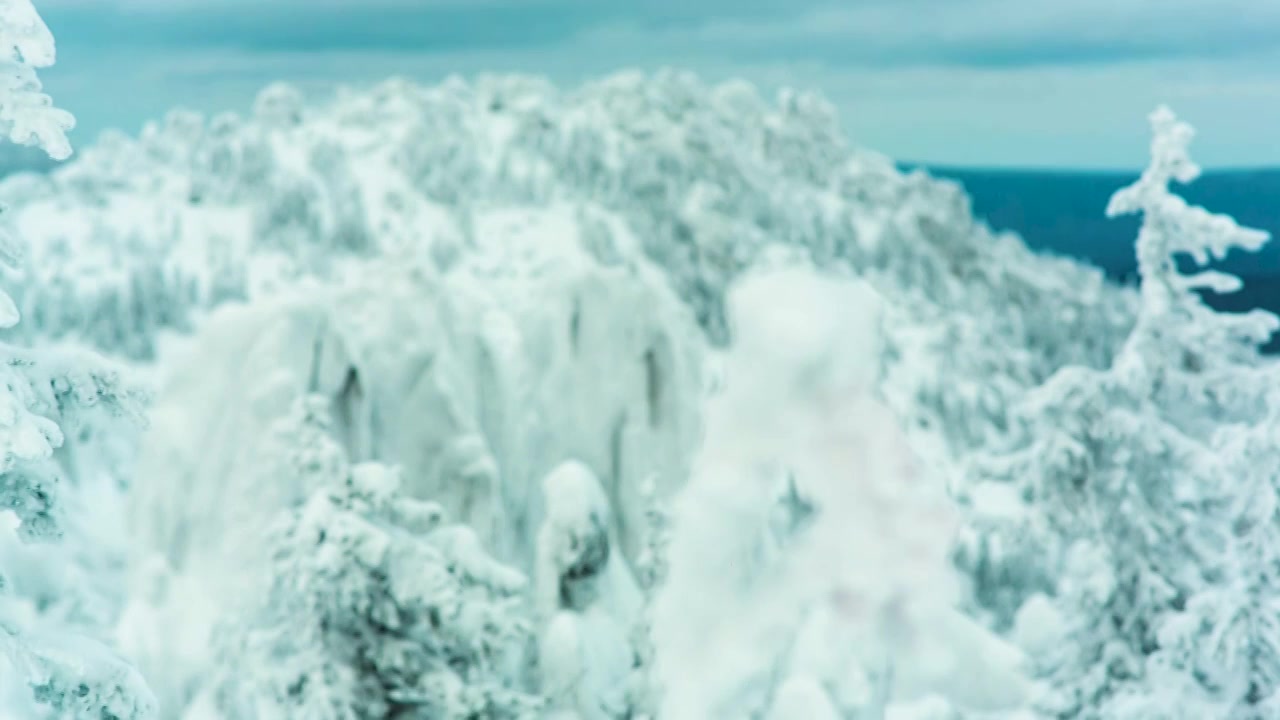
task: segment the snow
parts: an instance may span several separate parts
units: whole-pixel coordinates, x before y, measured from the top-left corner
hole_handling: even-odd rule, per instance
[[[163,556],[175,577],[155,613],[183,624],[185,661],[148,660],[148,669],[194,663],[221,610],[208,598],[252,595],[259,533],[307,492],[270,469],[270,427],[300,395],[317,392],[334,405],[333,435],[352,458],[400,465],[409,496],[439,503],[445,514],[471,524],[481,545],[535,577],[537,535],[557,506],[540,482],[569,461],[597,478],[614,550],[611,587],[630,587],[646,521],[640,485],[651,477],[663,499],[682,487],[703,441],[704,399],[714,391],[712,348],[731,338],[754,373],[788,361],[769,350],[777,333],[801,353],[845,358],[831,383],[876,388],[895,413],[933,415],[932,431],[913,434],[909,443],[941,461],[973,438],[1001,398],[964,389],[1008,373],[1005,397],[1078,350],[1037,341],[1032,318],[1002,316],[1015,306],[986,299],[1017,287],[1027,311],[1073,309],[1081,327],[1125,327],[1128,298],[1085,270],[1037,258],[1016,245],[994,243],[951,191],[921,176],[901,176],[883,157],[846,150],[813,100],[787,99],[781,111],[770,110],[741,85],[716,88],[703,102],[688,75],[618,76],[567,95],[529,78],[492,78],[425,89],[397,81],[305,110],[281,87],[265,92],[259,118],[210,122],[175,114],[137,141],[120,139],[56,175],[18,210],[33,239],[33,267],[61,231],[44,221],[56,203],[69,228],[113,227],[110,238],[137,237],[141,244],[102,243],[125,261],[83,260],[114,268],[105,284],[128,285],[147,267],[159,267],[157,294],[178,298],[170,315],[93,334],[106,349],[155,360],[159,389],[129,497],[138,556]],[[861,291],[814,300],[808,331],[761,299],[747,313],[763,324],[730,329],[721,309],[728,286],[751,265],[784,264],[806,254],[823,257],[836,275],[863,275]],[[355,215],[373,246],[332,246],[331,183],[345,172],[361,198]],[[763,382],[736,414],[778,421],[786,388]],[[901,317],[848,329],[849,317],[829,311],[873,299]],[[968,355],[941,341],[902,350],[905,339],[955,323]],[[1051,267],[1072,279],[1010,275],[1007,264]],[[621,626],[638,621],[634,598],[607,602]],[[141,167],[108,183],[118,159],[146,151]],[[230,157],[235,175],[207,174],[205,155]],[[808,279],[781,274],[774,292],[803,292]],[[29,302],[46,298],[43,281],[21,288]],[[163,340],[163,333],[195,326],[188,340]],[[975,354],[984,360],[952,369],[939,365]],[[1027,350],[1002,357],[985,349],[1002,344]],[[758,432],[759,452],[785,438]],[[969,314],[939,315],[936,308],[959,303]],[[102,202],[57,200],[86,193],[105,196]],[[769,236],[792,243],[789,250],[767,250]],[[678,122],[666,118],[672,101],[685,104]],[[937,434],[966,424],[973,432],[946,438]],[[296,205],[290,188],[317,188]],[[939,384],[938,402],[922,393],[924,383]],[[74,318],[48,332],[78,332]],[[193,184],[207,188],[197,203],[188,195]]]
[[[0,60],[4,85],[0,92],[4,101],[0,106],[0,125],[11,142],[42,147],[52,158],[60,160],[70,156],[71,148],[65,133],[74,127],[75,121],[71,114],[54,106],[49,96],[41,92],[42,86],[35,71],[55,64],[54,38],[29,0],[4,0],[0,5]]]
[[[1049,653],[1060,643],[1064,641],[1066,629],[1060,612],[1054,605],[1052,599],[1040,592],[1028,598],[1018,610],[1011,638],[1027,657],[1043,657]]]
[[[759,712],[773,690],[760,680],[795,664],[810,664],[805,675],[838,685],[851,661],[885,675],[889,701],[904,701],[935,693],[971,710],[1010,710],[1026,700],[1022,655],[948,605],[956,583],[946,558],[955,521],[939,485],[926,482],[889,414],[873,397],[882,357],[881,298],[863,282],[821,276],[810,269],[786,266],[749,275],[730,294],[730,319],[735,339],[726,364],[727,388],[708,409],[706,438],[691,481],[676,501],[670,573],[655,602],[654,633],[657,673],[664,697],[661,716],[673,718],[724,717]],[[837,638],[858,649],[858,658],[839,657],[821,643],[791,645],[787,638],[818,622],[828,643]],[[780,498],[778,484],[785,477],[791,485]]]
[[[833,108],[819,97],[786,91],[770,103],[741,81],[708,87],[686,72],[619,73],[570,90],[530,76],[488,76],[424,87],[399,79],[314,104],[285,84],[266,88],[247,119],[174,111],[133,138],[112,134],[48,176],[0,180],[7,224],[23,248],[0,321],[15,346],[0,395],[1,500],[18,512],[20,534],[66,537],[54,555],[5,537],[0,566],[15,591],[0,606],[28,627],[64,622],[105,647],[48,644],[61,669],[132,691],[100,702],[164,718],[385,717],[393,706],[409,717],[690,718],[1021,718],[1042,710],[1044,678],[1086,690],[1097,674],[1060,656],[1094,647],[1102,607],[1159,617],[1159,653],[1125,635],[1115,661],[1146,669],[1106,690],[1114,713],[1174,713],[1177,700],[1150,698],[1163,682],[1206,718],[1226,700],[1199,695],[1192,667],[1241,696],[1272,681],[1234,617],[1256,619],[1273,580],[1246,571],[1267,562],[1276,495],[1265,469],[1275,466],[1273,377],[1252,344],[1276,325],[1263,315],[1223,318],[1190,301],[1192,287],[1230,288],[1235,279],[1171,274],[1168,254],[1258,247],[1266,238],[1170,196],[1168,182],[1193,178],[1185,127],[1157,112],[1154,166],[1108,210],[1156,217],[1136,243],[1145,275],[1141,293],[1109,284],[1098,270],[1036,253],[974,219],[962,189],[847,144]],[[1110,525],[1078,524],[1079,489],[1161,487],[1164,514],[1151,520],[1117,504],[1093,507]],[[1224,560],[1201,589],[1149,539],[1185,525],[1188,548]],[[1174,586],[1194,601],[1123,605],[1134,577],[1155,597]],[[0,708],[27,707],[30,699],[0,672]],[[1201,625],[1219,627],[1223,657],[1202,653]],[[147,428],[116,422],[145,404]],[[457,653],[465,666],[441,668],[440,653]],[[118,366],[81,351],[81,344],[116,357]],[[1136,560],[1113,548],[1146,547]]]

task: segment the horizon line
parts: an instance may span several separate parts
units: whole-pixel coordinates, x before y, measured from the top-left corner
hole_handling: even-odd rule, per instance
[[[1032,163],[1018,164],[995,163],[984,165],[944,162],[894,160],[896,166],[905,170],[922,169],[927,171],[984,172],[1007,174],[1023,174],[1101,176],[1120,176],[1131,177],[1140,175],[1145,167],[1113,167],[1064,166]],[[1280,162],[1271,164],[1202,166],[1202,175],[1265,173],[1280,173]]]

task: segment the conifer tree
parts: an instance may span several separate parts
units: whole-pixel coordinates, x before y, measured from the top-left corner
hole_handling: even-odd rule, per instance
[[[18,519],[17,532],[25,540],[56,540],[60,534],[60,472],[51,455],[65,442],[61,424],[75,425],[84,411],[99,408],[120,416],[137,413],[137,398],[100,359],[86,354],[29,350],[0,343],[0,511],[9,510]],[[108,648],[92,640],[49,626],[13,595],[0,566],[0,716],[20,718],[45,716],[137,720],[153,716],[156,708],[149,690],[133,668]],[[55,160],[71,154],[65,132],[73,126],[71,114],[53,107],[50,98],[42,92],[36,69],[52,65],[55,55],[53,37],[28,0],[0,0],[0,77],[0,126],[11,141],[40,146]],[[20,320],[12,298],[0,290],[0,328],[11,328]],[[0,260],[12,266],[20,255],[15,237],[0,228]]]
[[[1276,535],[1275,490],[1277,453],[1275,371],[1257,351],[1279,324],[1269,313],[1224,314],[1210,310],[1199,293],[1235,291],[1241,280],[1213,269],[1187,275],[1178,262],[1184,254],[1202,266],[1234,249],[1257,250],[1268,238],[1266,233],[1240,227],[1233,219],[1191,206],[1168,189],[1171,182],[1191,182],[1200,172],[1187,153],[1193,130],[1164,107],[1152,114],[1152,162],[1138,181],[1114,194],[1107,214],[1143,214],[1137,247],[1142,299],[1136,326],[1108,369],[1065,368],[1032,393],[1029,408],[1035,440],[1013,466],[1031,478],[1040,511],[1062,536],[1067,555],[1057,600],[1068,622],[1066,639],[1044,665],[1049,687],[1044,708],[1060,718],[1143,718],[1270,717],[1276,708],[1274,603],[1275,559],[1267,555]]]

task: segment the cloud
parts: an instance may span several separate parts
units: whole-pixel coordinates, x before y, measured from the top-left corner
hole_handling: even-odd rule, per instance
[[[258,87],[280,78],[317,90],[336,82],[366,83],[397,73],[431,83],[451,73],[526,72],[545,74],[566,85],[622,67],[684,66],[712,80],[738,76],[771,87],[784,84],[819,89],[841,108],[855,140],[904,159],[964,164],[1138,166],[1145,160],[1145,114],[1157,103],[1170,102],[1202,129],[1199,157],[1210,165],[1280,163],[1280,145],[1270,141],[1280,113],[1280,4],[1249,0],[1076,0],[1067,3],[1030,0],[262,0],[44,0],[40,7],[59,41],[59,65],[43,76],[55,99],[79,115],[82,141],[105,126],[136,127],[178,103],[204,110],[247,109]]]
[[[1167,57],[1233,57],[1280,45],[1280,4],[1243,0],[1074,0],[1070,2],[1029,2],[1025,0],[732,0],[636,0],[632,3],[591,0],[120,0],[56,0],[43,10],[62,42],[97,46],[232,47],[253,51],[330,51],[364,49],[436,52],[483,48],[541,47],[583,39],[598,45],[640,45],[656,53],[692,49],[750,59],[814,60],[844,66],[952,65],[980,67],[1009,67],[1111,63]]]
[[[618,2],[595,0],[234,0],[57,0],[42,7],[42,13],[62,42],[105,47],[169,47],[192,48],[231,47],[252,51],[278,51],[407,50],[437,52],[469,48],[537,47],[564,42],[602,25],[623,24],[641,31],[688,27],[718,16],[754,20],[781,15],[805,7],[806,0],[741,0],[736,3],[720,0],[703,3],[657,0]]]
[[[1158,3],[1147,0],[1074,0],[1070,2],[1029,2],[1025,0],[864,0],[835,5],[821,5],[798,11],[786,20],[724,17],[655,33],[651,28],[621,24],[597,27],[591,35],[601,46],[643,42],[658,50],[698,47],[739,58],[808,60],[849,67],[953,66],[1011,68],[1034,66],[1107,64],[1179,57],[1236,57],[1280,46],[1280,4],[1264,4],[1249,0],[1168,0]]]
[[[550,4],[416,3],[375,0],[362,4],[330,2],[304,4],[290,1],[249,3],[233,0],[226,2],[169,3],[163,4],[73,3],[44,10],[45,19],[63,45],[75,44],[90,47],[152,49],[235,48],[248,51],[281,51],[296,50],[316,52],[357,49],[404,50],[435,52],[472,47],[525,47],[563,42],[581,28],[586,20],[565,7]]]

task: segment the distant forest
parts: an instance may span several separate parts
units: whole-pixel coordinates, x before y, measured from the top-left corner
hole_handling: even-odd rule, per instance
[[[956,168],[904,162],[903,169],[924,168],[933,175],[961,182],[972,199],[973,212],[995,229],[1017,232],[1031,247],[1077,258],[1097,265],[1121,283],[1135,281],[1134,243],[1139,222],[1135,216],[1109,220],[1103,212],[1112,193],[1134,180],[1136,173],[1108,172]],[[1270,231],[1274,238],[1280,237],[1280,169],[1207,171],[1199,180],[1179,190],[1189,201],[1232,216],[1243,225]],[[1239,253],[1228,258],[1221,266],[1244,278],[1245,289],[1235,294],[1208,298],[1215,308],[1232,311],[1263,307],[1280,314],[1280,239],[1276,239],[1257,254]],[[60,164],[38,149],[0,143],[0,176],[24,171],[45,172]],[[1271,351],[1280,351],[1280,339],[1271,344]]]

